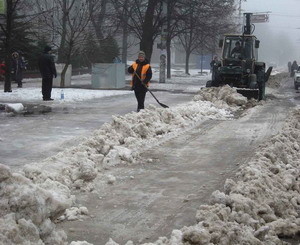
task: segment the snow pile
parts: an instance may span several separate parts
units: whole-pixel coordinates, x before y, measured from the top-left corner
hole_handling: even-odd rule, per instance
[[[66,210],[64,214],[57,219],[58,222],[64,221],[65,220],[72,221],[80,219],[87,215],[88,215],[88,209],[85,207],[71,207],[71,208]]]
[[[69,244],[71,245],[94,245],[85,241],[74,241]]]
[[[141,152],[145,151],[149,147],[159,144],[163,139],[175,136],[207,119],[224,119],[232,116],[227,110],[216,108],[212,103],[208,102],[199,101],[197,102],[192,102],[173,108],[165,109],[152,106],[150,108],[139,113],[132,113],[121,116],[113,116],[113,122],[104,124],[100,129],[95,131],[92,136],[77,146],[66,150],[41,162],[31,164],[24,167],[25,176],[31,179],[36,183],[43,184],[47,179],[49,187],[51,182],[53,187],[57,191],[62,188],[54,187],[59,183],[67,188],[79,189],[88,191],[92,191],[94,187],[92,182],[103,169],[122,164],[127,164],[134,163]],[[110,179],[106,182],[112,184],[116,179]]]
[[[288,78],[289,76],[289,74],[287,73],[277,73],[279,74],[271,75],[269,78],[269,79],[266,84],[267,87],[276,89],[280,87],[281,83],[281,80],[285,78]]]
[[[211,201],[213,205],[205,205],[201,206],[197,214],[198,226],[208,231],[211,237],[210,241],[214,244],[242,244],[246,243],[259,244],[282,244],[278,237],[286,236],[290,237],[300,232],[300,220],[299,216],[300,200],[300,172],[299,167],[300,151],[300,109],[293,112],[282,132],[260,147],[259,151],[251,162],[245,166],[242,165],[237,175],[237,182],[228,179],[224,185],[225,193],[216,190],[212,195]],[[182,234],[186,235],[186,231]]]
[[[63,213],[64,211],[70,204],[63,201],[58,195],[54,196],[48,191],[32,183],[30,180],[19,174],[12,173],[7,166],[0,164],[0,239],[0,244],[29,244],[33,245],[52,244],[66,244],[67,239],[66,235],[63,231],[57,230],[53,221]]]
[[[5,111],[8,113],[12,112],[13,113],[19,113],[23,112],[24,108],[23,104],[21,103],[8,103],[10,104],[5,104]]]
[[[205,244],[209,245],[218,244],[230,245],[251,244],[263,245],[268,244],[276,245],[289,244],[280,240],[279,237],[291,237],[300,233],[300,219],[299,215],[300,205],[300,171],[299,167],[300,151],[300,107],[292,112],[281,132],[268,141],[264,144],[260,146],[256,154],[250,162],[240,167],[237,172],[236,181],[231,179],[227,179],[224,186],[224,192],[216,191],[211,195],[211,205],[201,205],[196,216],[198,222],[195,226],[185,227],[180,230],[174,230],[169,240],[166,236],[151,244]]]
[[[245,106],[248,102],[247,98],[238,93],[237,93],[236,89],[229,86],[230,85],[224,85],[226,86],[216,87],[202,88],[197,95],[194,96],[194,100],[197,101],[201,100],[205,101],[209,101],[213,103],[217,108],[224,108],[229,109],[232,111],[236,110],[240,108],[240,106]]]

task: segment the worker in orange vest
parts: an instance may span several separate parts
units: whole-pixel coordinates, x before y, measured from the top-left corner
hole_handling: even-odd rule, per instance
[[[139,51],[138,55],[138,59],[128,68],[128,72],[133,75],[132,76],[131,86],[135,93],[136,98],[138,103],[137,112],[138,112],[142,109],[144,109],[144,103],[147,90],[147,88],[149,85],[150,81],[152,77],[152,72],[151,67],[148,60],[147,60],[144,52],[143,51]]]

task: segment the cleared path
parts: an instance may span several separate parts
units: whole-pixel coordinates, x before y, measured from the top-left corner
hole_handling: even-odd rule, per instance
[[[208,198],[215,189],[222,189],[225,179],[232,176],[238,168],[238,164],[248,161],[250,157],[254,155],[257,146],[278,132],[286,118],[287,112],[294,104],[284,99],[273,99],[270,103],[255,109],[255,112],[233,121],[221,121],[209,120],[194,129],[158,146],[143,154],[143,158],[139,165],[120,167],[107,171],[117,177],[115,185],[98,185],[96,193],[89,194],[83,193],[78,193],[77,197],[80,204],[88,208],[91,216],[82,221],[65,222],[61,225],[68,234],[69,240],[85,240],[96,245],[105,244],[110,237],[120,244],[125,244],[126,241],[131,240],[135,243],[153,242],[161,236],[168,236],[173,229],[195,224],[195,217],[196,211],[200,205],[208,202]]]

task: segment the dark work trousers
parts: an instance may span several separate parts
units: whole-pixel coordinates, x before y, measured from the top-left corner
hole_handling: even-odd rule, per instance
[[[144,103],[146,95],[147,90],[145,89],[136,89],[134,90],[136,98],[138,103],[137,112],[138,112],[142,109],[144,109]]]
[[[49,99],[51,98],[51,94],[53,82],[53,77],[43,77],[42,82],[42,91],[43,99]]]
[[[15,75],[15,79],[18,85],[18,87],[22,87],[22,84],[23,74],[22,70],[18,70]]]

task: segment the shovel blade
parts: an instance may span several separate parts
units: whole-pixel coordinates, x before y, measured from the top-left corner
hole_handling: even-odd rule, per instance
[[[164,104],[159,102],[159,106],[160,105],[164,108],[170,108],[168,106]]]

